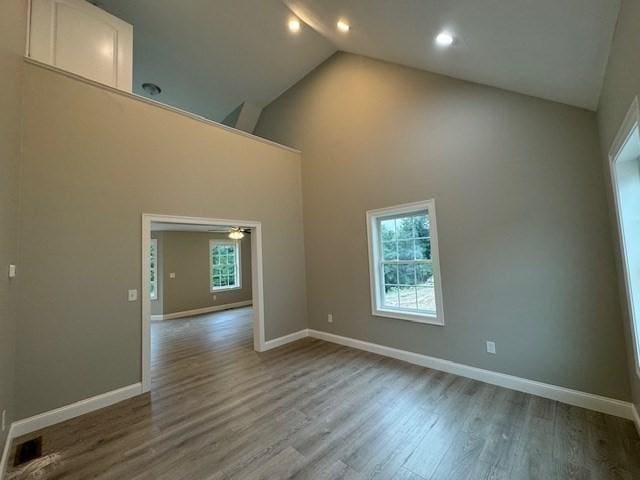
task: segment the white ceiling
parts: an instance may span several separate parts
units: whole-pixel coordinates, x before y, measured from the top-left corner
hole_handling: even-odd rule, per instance
[[[620,5],[618,0],[323,0],[284,0],[290,7],[342,50],[365,55],[459,78],[594,110],[597,108],[610,46]],[[458,42],[448,49],[436,48],[433,39],[444,28],[457,35]],[[337,18],[346,18],[353,27],[348,35],[338,33],[335,26]]]
[[[597,107],[610,45],[621,0],[237,0],[99,0],[98,5],[134,25],[134,92],[145,95],[140,86],[145,82],[157,83],[164,91],[153,99],[220,121],[245,100],[263,108],[337,50],[343,50],[593,110]],[[435,48],[433,39],[444,28],[456,34],[456,43],[448,49]],[[286,27],[293,11],[306,23],[298,34],[292,35]],[[348,19],[353,29],[346,35],[337,32],[335,25],[338,18]]]

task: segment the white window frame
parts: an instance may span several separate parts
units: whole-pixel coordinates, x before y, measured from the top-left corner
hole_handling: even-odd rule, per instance
[[[621,155],[631,137],[640,135],[640,110],[638,97],[635,97],[627,114],[609,150],[609,164],[618,230],[618,238],[620,246],[627,304],[635,365],[636,374],[640,379],[640,320],[639,316],[640,306],[635,304],[634,299],[638,297],[634,291],[634,282],[632,278],[633,267],[629,262],[630,245],[627,245],[627,237],[622,212],[622,202],[617,169],[618,162],[622,160]]]
[[[209,272],[210,292],[216,292],[242,289],[241,260],[241,240],[223,239],[211,239],[209,242]],[[215,287],[212,282],[213,272],[213,255],[212,251],[214,245],[234,245],[236,254],[236,267],[235,269],[236,285],[232,286],[225,286]]]
[[[435,200],[431,199],[426,201],[404,204],[396,206],[366,211],[368,241],[372,315],[376,316],[392,318],[433,325],[444,326],[444,312],[443,307],[437,231]],[[387,217],[409,215],[426,211],[429,217],[430,229],[431,257],[433,271],[436,308],[436,314],[415,312],[384,306],[382,295],[383,289],[383,274],[379,221]]]
[[[154,267],[150,269],[150,273],[152,269],[154,274],[153,277],[154,281],[150,281],[150,285],[153,285],[153,290],[150,296],[150,300],[158,300],[158,243],[157,239],[152,238],[150,241],[150,245],[152,245],[155,253],[155,260]],[[149,260],[151,261],[151,257]]]

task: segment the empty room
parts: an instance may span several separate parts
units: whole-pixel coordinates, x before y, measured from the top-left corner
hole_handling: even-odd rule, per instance
[[[1,0],[0,11],[0,480],[276,480],[280,479],[411,480],[640,479],[640,0],[135,0]]]

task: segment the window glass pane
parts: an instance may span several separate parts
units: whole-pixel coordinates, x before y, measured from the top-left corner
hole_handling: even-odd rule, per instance
[[[430,239],[425,238],[423,239],[415,239],[415,249],[416,259],[431,259],[431,250]]]
[[[382,293],[376,293],[374,300],[389,310],[425,315],[436,314],[435,287],[432,259],[432,250],[430,230],[430,214],[426,207],[417,208],[411,212],[400,212],[406,207],[400,206],[396,215],[390,212],[394,209],[388,209],[385,213],[386,217],[377,217],[378,238],[369,237],[377,245],[370,245],[380,257],[380,262],[374,272],[376,288],[382,289]]]
[[[150,296],[153,300],[157,298],[157,239],[151,239],[150,246]]]
[[[413,221],[413,217],[404,217],[396,219],[396,231],[398,239],[409,239],[414,237]]]
[[[397,260],[398,256],[397,247],[397,243],[394,241],[390,242],[383,242],[383,260]]]
[[[398,266],[394,264],[395,265],[384,264],[384,283],[388,285],[389,284],[398,284]]]
[[[399,260],[414,260],[414,240],[399,240],[398,243],[398,256]]]
[[[420,310],[424,310],[432,312],[436,312],[435,291],[434,286],[428,287],[424,287],[420,286],[417,287],[418,297],[418,307]]]
[[[400,286],[399,297],[400,307],[410,309],[417,309],[416,287],[412,287]]]
[[[382,220],[380,223],[382,241],[391,241],[396,239],[395,226],[395,219],[388,220]]]
[[[416,265],[416,281],[418,285],[428,285],[433,286],[433,268],[431,264],[421,263]]]
[[[429,221],[427,215],[423,214],[418,216],[413,217],[413,223],[415,231],[415,237],[429,237]]]
[[[415,273],[415,264],[400,264],[398,267],[399,285],[408,285],[412,286],[416,284]]]
[[[211,272],[211,286],[214,288],[225,288],[239,286],[238,257],[238,250],[236,244],[216,243],[211,246],[212,259]]]
[[[385,286],[384,295],[384,301],[383,299],[384,306],[391,307],[398,307],[399,305],[398,290],[398,286]]]

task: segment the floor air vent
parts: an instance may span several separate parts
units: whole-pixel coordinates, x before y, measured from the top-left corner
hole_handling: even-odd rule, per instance
[[[14,463],[14,466],[18,466],[40,457],[42,454],[42,437],[36,437],[36,438],[26,441],[20,444],[16,447],[16,451]]]

